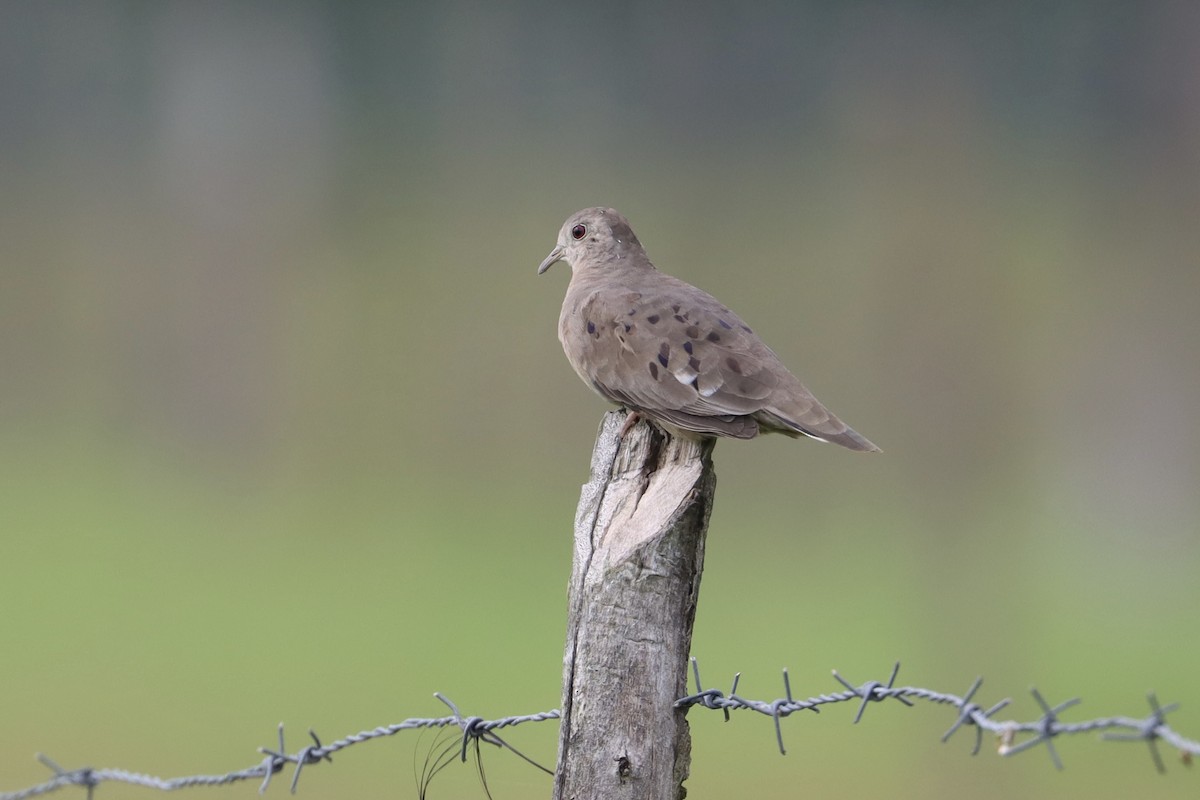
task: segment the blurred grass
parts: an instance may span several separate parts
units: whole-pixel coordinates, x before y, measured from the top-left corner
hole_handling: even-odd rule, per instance
[[[310,725],[326,739],[412,716],[442,715],[434,690],[485,718],[557,707],[571,521],[602,406],[570,373],[553,335],[566,271],[532,274],[568,212],[601,202],[625,211],[658,264],[732,302],[823,400],[886,450],[878,459],[774,439],[717,448],[719,484],[694,645],[706,681],[723,686],[740,670],[746,695],[774,698],[785,665],[799,694],[833,690],[829,668],[862,682],[903,661],[901,681],[957,692],[983,673],[985,702],[1014,695],[1013,715],[1032,718],[1031,682],[1052,699],[1082,694],[1078,717],[1142,713],[1145,690],[1185,704],[1171,722],[1195,737],[1200,480],[1197,176],[1196,13],[1185,5],[948,10],[922,4],[673,13],[670,5],[628,8],[638,24],[578,26],[568,7],[162,6],[101,3],[7,9],[0,31],[0,372],[0,631],[7,655],[0,663],[0,790],[45,777],[29,754],[166,775],[230,770],[252,763],[282,718],[294,747]],[[692,797],[825,795],[1178,797],[1196,779],[1180,768],[1158,778],[1141,749],[1072,738],[1059,745],[1069,769],[1058,775],[1043,754],[969,759],[970,731],[942,746],[945,710],[877,705],[855,729],[847,708],[786,720],[787,758],[777,756],[769,720],[695,712]],[[304,779],[305,796],[405,795],[433,737],[403,736],[352,750]],[[488,753],[486,768],[495,797],[544,795],[549,781],[514,759]],[[512,741],[545,764],[553,760],[555,731],[546,725],[515,730]],[[433,796],[480,796],[470,769],[448,769]]]

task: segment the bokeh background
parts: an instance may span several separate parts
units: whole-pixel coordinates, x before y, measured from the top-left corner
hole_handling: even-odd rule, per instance
[[[799,695],[832,691],[831,667],[857,682],[883,678],[898,658],[903,682],[960,692],[983,673],[982,703],[1013,695],[1010,719],[1037,716],[1027,687],[1086,700],[1067,719],[1145,712],[1145,691],[1185,703],[1172,722],[1200,737],[1200,358],[1200,7],[1193,3],[609,3],[6,3],[0,28],[0,791],[44,779],[35,750],[69,766],[114,766],[161,775],[223,772],[254,763],[282,719],[296,748],[310,726],[326,739],[412,716],[442,716],[435,689],[485,718],[557,707],[572,517],[604,405],[576,380],[554,336],[567,269],[533,275],[567,214],[587,205],[613,205],[628,215],[659,266],[717,294],[747,318],[827,404],[886,450],[877,458],[780,438],[717,447],[719,486],[694,645],[705,680],[765,699],[780,696],[785,665]],[[769,719],[695,712],[692,797],[1165,797],[1196,793],[1199,778],[1168,751],[1169,774],[1157,776],[1143,747],[1076,738],[1059,743],[1068,770],[1057,774],[1045,754],[970,758],[971,732],[940,745],[947,709],[879,704],[854,728],[849,706],[786,720],[787,757],[780,757]],[[356,748],[303,777],[303,797],[415,797],[413,772],[434,741],[410,734]],[[496,798],[548,797],[550,780],[509,755],[490,752],[484,763]],[[472,767],[449,768],[432,787],[432,797],[483,797]],[[550,723],[512,731],[513,744],[551,765],[556,731]],[[249,783],[198,796],[254,797]],[[99,798],[153,793],[102,786]]]

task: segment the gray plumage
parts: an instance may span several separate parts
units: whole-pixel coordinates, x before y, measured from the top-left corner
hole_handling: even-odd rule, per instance
[[[556,246],[538,268],[539,275],[557,261],[566,261],[573,270],[559,322],[559,337],[571,365],[580,377],[604,398],[639,413],[674,433],[702,437],[722,436],[749,440],[761,432],[779,432],[796,438],[803,435],[869,453],[880,449],[829,412],[801,383],[742,319],[706,292],[655,269],[626,219],[613,209],[589,208],[572,215],[561,228]]]

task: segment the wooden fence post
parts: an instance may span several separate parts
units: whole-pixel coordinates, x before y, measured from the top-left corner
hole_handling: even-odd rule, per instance
[[[573,569],[569,589],[569,614],[564,661],[562,710],[554,800],[680,800],[690,766],[690,738],[684,710],[674,709],[674,701],[687,694],[687,666],[703,562],[705,536],[715,489],[711,440],[699,442],[669,436],[641,421],[620,437],[626,414],[617,410],[606,414],[595,445],[589,482],[583,487],[575,521]]]

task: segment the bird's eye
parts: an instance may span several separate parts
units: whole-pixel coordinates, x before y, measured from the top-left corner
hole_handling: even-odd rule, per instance
[[[571,230],[572,237],[576,240],[580,240],[584,238],[587,232],[587,230],[585,226],[581,224],[576,224]]]

